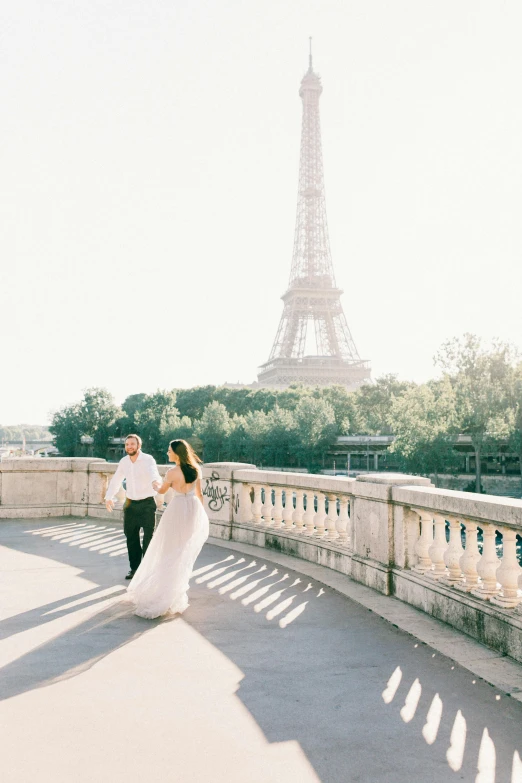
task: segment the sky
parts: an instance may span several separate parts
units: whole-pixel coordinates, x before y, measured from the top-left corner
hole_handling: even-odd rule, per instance
[[[87,387],[105,386],[120,404],[129,394],[205,384],[255,381],[259,365],[267,361],[282,311],[291,264],[298,178],[301,113],[299,83],[308,65],[308,36],[313,36],[314,69],[322,76],[321,118],[327,209],[333,263],[346,317],[361,357],[370,360],[374,379],[387,372],[421,383],[436,375],[432,357],[444,341],[467,332],[513,342],[522,349],[521,283],[522,227],[522,61],[520,0],[333,0],[110,0],[0,0],[0,255],[1,339],[0,424],[48,423],[54,410],[79,400]]]

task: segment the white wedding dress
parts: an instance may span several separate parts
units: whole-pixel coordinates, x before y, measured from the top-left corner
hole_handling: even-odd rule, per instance
[[[202,504],[195,494],[195,482],[189,491],[184,493],[173,490],[174,494],[165,511],[148,547],[145,555],[128,588],[126,598],[133,603],[135,615],[151,619],[167,614],[182,613],[188,606],[189,579],[196,559],[209,534],[209,520]]]

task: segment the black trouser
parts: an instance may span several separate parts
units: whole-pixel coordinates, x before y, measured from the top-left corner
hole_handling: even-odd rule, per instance
[[[124,506],[124,531],[127,541],[127,545],[130,567],[133,571],[137,570],[150,542],[154,531],[156,504],[154,498],[151,497],[140,500],[126,500]],[[140,531],[143,527],[143,545],[140,544]]]

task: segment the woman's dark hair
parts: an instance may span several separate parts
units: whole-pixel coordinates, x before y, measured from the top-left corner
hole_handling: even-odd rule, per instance
[[[188,484],[192,483],[198,478],[198,471],[197,467],[198,463],[201,463],[201,459],[196,454],[189,443],[184,440],[177,439],[170,442],[170,447],[175,454],[180,457],[180,467],[183,473],[185,481]]]

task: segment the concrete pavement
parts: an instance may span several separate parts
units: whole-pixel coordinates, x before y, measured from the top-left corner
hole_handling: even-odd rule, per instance
[[[451,780],[517,783],[522,782],[522,704],[516,699],[521,667],[391,599],[381,597],[341,576],[295,559],[222,542],[207,543],[196,565],[187,612],[181,617],[150,622],[134,616],[123,600],[127,562],[121,526],[96,520],[62,519],[4,521],[0,527],[0,779],[6,783],[85,781],[155,781],[254,783],[258,781],[427,783]],[[417,634],[419,639],[394,626],[394,622]]]

